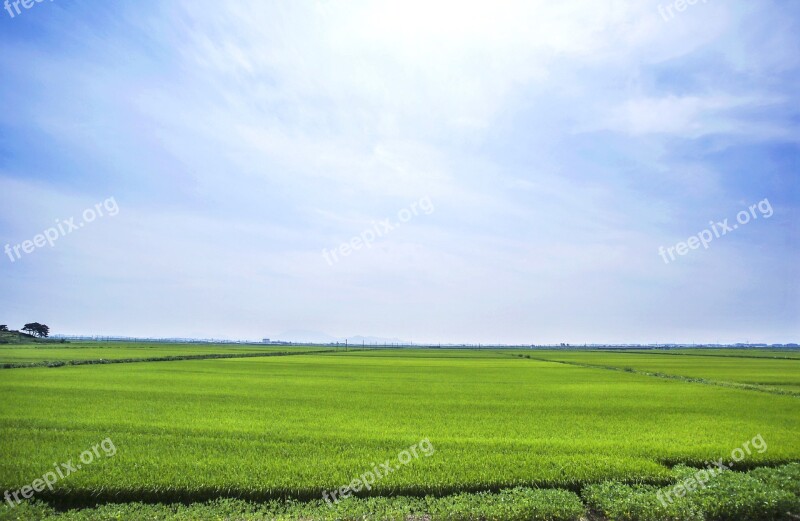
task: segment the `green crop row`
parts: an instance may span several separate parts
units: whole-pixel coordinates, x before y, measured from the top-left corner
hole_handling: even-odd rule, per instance
[[[749,385],[757,388],[782,390],[800,395],[800,363],[794,359],[777,359],[760,357],[740,358],[729,356],[704,356],[680,355],[650,352],[644,353],[632,353],[593,351],[535,351],[527,354],[540,359],[618,368],[619,369],[678,376],[687,378],[702,379],[714,382]]]
[[[96,342],[85,342],[73,344],[48,344],[0,346],[0,364],[21,364],[50,363],[91,360],[141,359],[226,354],[232,355],[252,353],[285,352],[306,352],[328,350],[324,347],[252,345],[210,344],[171,344],[118,342],[114,343]]]
[[[679,498],[667,493],[668,489],[645,485],[627,485],[611,482],[586,487],[582,493],[590,510],[610,521],[759,521],[796,520],[800,515],[800,464],[795,463],[775,469],[767,468],[757,469],[748,473],[724,472],[691,490],[682,489]],[[678,468],[679,479],[689,477],[689,484],[696,469]]]
[[[671,502],[663,502],[663,490],[653,486],[629,485],[613,482],[587,486],[582,493],[585,504],[577,494],[566,490],[518,488],[497,493],[462,493],[449,496],[349,498],[335,504],[319,500],[306,502],[290,501],[274,501],[258,503],[232,499],[221,499],[199,504],[109,504],[94,508],[76,509],[58,512],[44,503],[26,503],[14,508],[4,507],[0,510],[0,521],[107,521],[123,519],[162,521],[234,520],[241,521],[291,520],[322,521],[578,521],[589,517],[611,521],[791,521],[795,519],[793,512],[800,512],[800,463],[776,468],[762,468],[747,473],[725,472],[709,480],[702,488]],[[678,469],[678,474],[690,475],[695,469]]]

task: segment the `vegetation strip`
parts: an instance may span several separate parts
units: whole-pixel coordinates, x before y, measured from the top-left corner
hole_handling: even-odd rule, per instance
[[[328,350],[319,350],[321,351],[281,352],[225,354],[182,355],[158,357],[116,359],[70,360],[64,361],[48,361],[25,363],[6,363],[0,364],[0,369],[15,369],[39,367],[55,367],[88,365],[151,362],[214,359],[249,358],[311,354],[335,353],[340,351]]]
[[[664,350],[657,350],[641,351],[617,349],[608,349],[603,351],[605,352],[620,354],[655,355],[684,356],[723,358],[739,358],[746,359],[769,360],[787,360],[800,361],[800,358],[787,356],[759,356],[732,354],[721,354],[699,353],[675,352],[671,352]]]
[[[549,359],[528,355],[514,355],[539,361],[556,363],[592,369],[602,369],[630,373],[639,375],[680,381],[688,383],[697,383],[707,385],[743,390],[756,391],[770,394],[796,397],[800,397],[800,392],[772,387],[732,382],[719,381],[656,372],[644,371],[626,367],[609,366],[579,362]]]
[[[231,498],[219,498],[203,503],[146,504],[138,502],[95,505],[85,508],[59,510],[41,501],[24,502],[18,505],[0,507],[0,520],[93,521],[116,519],[145,519],[167,521],[181,521],[213,519],[235,519],[239,521],[287,521],[300,519],[310,521],[569,521],[593,520],[620,521],[786,521],[795,519],[793,512],[800,512],[800,462],[776,468],[758,468],[746,473],[725,471],[675,497],[667,492],[680,486],[681,480],[694,473],[695,469],[684,467],[673,468],[674,481],[665,487],[608,481],[587,485],[578,493],[560,489],[540,489],[521,487],[494,492],[462,493],[446,496],[351,497],[333,505],[320,499],[304,502],[289,499],[257,502]]]

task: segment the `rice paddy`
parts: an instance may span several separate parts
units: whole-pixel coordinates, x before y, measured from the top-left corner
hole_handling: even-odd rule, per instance
[[[308,348],[296,356],[284,356],[5,369],[0,371],[0,438],[0,489],[17,491],[53,468],[54,462],[76,461],[81,453],[106,438],[114,440],[114,457],[101,457],[35,495],[35,500],[59,506],[88,507],[96,503],[202,503],[227,498],[258,503],[283,500],[320,501],[324,490],[337,490],[387,460],[397,468],[353,495],[361,498],[434,497],[543,488],[578,494],[587,487],[610,481],[659,487],[675,482],[675,464],[701,468],[713,459],[729,459],[732,451],[759,435],[769,448],[751,453],[732,468],[739,471],[800,461],[800,398],[656,377],[636,373],[559,363],[563,361],[648,370],[795,390],[800,379],[800,365],[796,361],[611,353],[481,350],[390,350],[310,352],[320,348]],[[0,356],[30,361],[50,350],[62,358],[85,349],[84,355],[131,358],[131,352],[199,354],[241,352],[252,348],[213,346],[134,347],[113,345],[78,349],[1,348]],[[435,450],[397,465],[400,452],[426,439]]]

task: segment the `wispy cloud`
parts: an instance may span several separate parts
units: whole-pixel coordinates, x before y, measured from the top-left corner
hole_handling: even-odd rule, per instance
[[[263,337],[294,329],[446,341],[532,341],[785,340],[798,335],[798,207],[798,73],[800,9],[777,2],[707,2],[664,24],[656,3],[627,0],[549,2],[354,2],[343,6],[329,1],[221,3],[189,0],[115,5],[91,1],[61,4],[0,21],[2,95],[9,108],[0,114],[0,184],[6,204],[0,206],[0,241],[16,244],[55,218],[112,194],[126,212],[23,266],[0,265],[0,278],[18,309],[3,321],[43,319],[60,332]],[[684,239],[713,218],[767,196],[776,209],[768,226],[754,225],[720,247],[674,266],[659,264],[655,248]],[[436,210],[336,266],[320,264],[320,250],[348,240],[368,222],[383,218],[424,195],[436,200]],[[741,312],[757,295],[758,309]]]

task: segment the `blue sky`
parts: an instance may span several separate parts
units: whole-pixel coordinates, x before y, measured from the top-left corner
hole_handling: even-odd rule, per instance
[[[786,1],[707,0],[678,11],[667,1],[465,2],[461,1],[311,2],[113,2],[46,0],[13,16],[0,10],[0,95],[0,246],[13,249],[0,258],[0,323],[45,322],[57,333],[276,339],[293,330],[313,330],[339,337],[366,335],[436,342],[797,342],[800,338],[800,181],[800,5]],[[732,232],[667,263],[659,253],[765,200],[771,210]],[[111,197],[120,209],[46,245],[14,256],[13,247]],[[327,263],[322,251],[333,251],[422,201],[431,206],[364,247]]]

